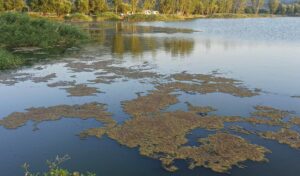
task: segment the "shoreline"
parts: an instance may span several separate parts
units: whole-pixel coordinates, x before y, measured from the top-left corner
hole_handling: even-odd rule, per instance
[[[49,20],[59,21],[76,22],[91,22],[114,21],[137,22],[149,22],[160,21],[164,22],[177,21],[182,21],[198,19],[231,19],[254,18],[265,18],[288,17],[293,17],[291,16],[278,15],[264,14],[244,14],[224,13],[218,13],[211,15],[181,15],[173,14],[175,15],[170,14],[148,15],[142,14],[138,14],[130,15],[122,17],[111,12],[106,12],[99,15],[95,15],[91,16],[92,15],[79,14],[77,13],[59,17],[58,16],[48,15],[44,15],[37,13],[33,13],[32,12],[28,13],[28,15],[34,18],[45,18]],[[294,16],[297,17],[299,16]]]

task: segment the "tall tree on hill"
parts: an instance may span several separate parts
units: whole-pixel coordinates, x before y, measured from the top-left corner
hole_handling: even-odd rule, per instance
[[[280,2],[280,0],[269,0],[269,3],[268,3],[270,11],[271,14],[275,14],[279,6]]]
[[[251,0],[252,6],[253,10],[254,8],[255,14],[258,14],[261,7],[262,8],[264,5],[264,0]]]
[[[89,13],[89,0],[75,0],[74,5],[76,13],[77,12],[87,14]]]

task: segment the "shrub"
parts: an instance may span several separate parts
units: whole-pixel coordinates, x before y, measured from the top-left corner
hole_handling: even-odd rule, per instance
[[[25,172],[25,176],[96,176],[96,174],[88,172],[86,174],[82,174],[78,172],[71,172],[66,169],[64,169],[60,168],[60,165],[64,162],[70,159],[71,158],[67,155],[66,155],[62,157],[57,156],[54,161],[47,161],[47,164],[49,169],[47,172],[41,173],[31,173],[29,170],[29,166],[26,162],[23,166],[23,168]]]
[[[17,56],[16,56],[5,50],[0,48],[0,70],[10,69],[17,68],[19,66],[24,64],[24,61],[20,58]]]
[[[90,16],[80,13],[76,13],[74,14],[70,14],[72,15],[65,16],[65,20],[71,21],[74,22],[86,21],[88,22],[93,20]]]
[[[116,14],[112,12],[103,12],[105,13],[98,14],[97,17],[97,21],[111,20],[115,21],[123,19],[122,18]]]
[[[0,45],[8,48],[25,47],[37,47],[46,48],[58,46],[62,47],[63,46],[68,47],[77,44],[82,41],[88,38],[88,37],[83,31],[76,27],[69,25],[61,23],[55,22],[40,18],[31,18],[27,15],[14,13],[5,13],[0,16],[0,32],[1,36],[0,41]]]

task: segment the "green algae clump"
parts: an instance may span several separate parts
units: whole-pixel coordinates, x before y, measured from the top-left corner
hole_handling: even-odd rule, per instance
[[[83,84],[77,84],[79,85],[75,85],[72,87],[68,88],[64,88],[69,94],[70,97],[75,97],[90,96],[94,96],[98,93],[102,93],[102,92],[97,90],[97,88],[93,87],[88,87],[87,85]]]
[[[300,134],[298,132],[288,129],[287,129],[284,128],[279,131],[275,132],[266,132],[259,134],[264,138],[269,139],[277,141],[282,144],[286,144],[293,148],[300,149]]]
[[[256,111],[252,113],[252,115],[260,117],[264,117],[269,118],[276,120],[278,120],[282,119],[287,116],[291,114],[287,111],[284,111],[276,109],[272,107],[266,106],[255,106]]]
[[[138,117],[143,115],[147,115],[157,113],[161,110],[173,104],[175,104],[179,101],[175,95],[172,95],[167,92],[156,90],[145,96],[140,96],[136,99],[128,101],[122,102],[124,111],[128,113],[134,117]]]
[[[111,114],[107,112],[104,104],[92,103],[87,104],[79,105],[68,106],[70,105],[61,105],[50,107],[30,108],[25,111],[27,112],[15,112],[0,120],[0,125],[6,128],[10,129],[14,129],[20,127],[24,125],[29,121],[33,121],[35,123],[40,123],[44,121],[53,121],[58,120],[62,118],[71,118],[90,119],[94,119],[100,122],[102,122],[107,126],[114,126],[116,122],[111,118]]]

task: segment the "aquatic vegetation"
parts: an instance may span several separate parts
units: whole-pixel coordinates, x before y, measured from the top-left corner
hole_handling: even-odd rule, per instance
[[[102,76],[97,76],[96,79],[92,80],[90,80],[88,81],[94,83],[98,84],[96,83],[110,84],[116,81],[116,79],[122,78],[122,76],[116,75],[109,76],[107,75],[100,75]]]
[[[199,84],[191,83],[193,84],[188,83],[178,82],[170,82],[172,83],[162,84],[156,88],[161,89],[167,91],[171,91],[179,90],[183,91],[187,93],[198,93],[202,94],[215,93],[219,92],[229,94],[234,96],[243,97],[250,97],[258,95],[257,93],[243,87],[237,87],[237,86],[233,84],[221,83],[207,83]]]
[[[275,132],[265,132],[260,134],[261,137],[272,140],[275,140],[282,144],[286,144],[293,148],[300,149],[300,134],[298,132],[288,129],[283,128],[279,131]]]
[[[238,136],[233,135],[226,133],[217,133],[204,138],[198,139],[201,145],[198,147],[190,147],[188,146],[179,148],[177,155],[178,159],[191,159],[190,167],[191,169],[197,166],[203,166],[211,169],[216,172],[224,173],[231,169],[233,165],[234,166],[239,166],[240,163],[248,160],[253,161],[259,162],[263,162],[267,161],[265,154],[270,152],[269,150],[261,146],[255,145],[250,143],[244,139]]]
[[[90,96],[94,96],[98,93],[103,93],[96,88],[94,87],[88,87],[87,85],[83,84],[77,84],[79,85],[75,85],[72,87],[68,88],[64,88],[69,94],[69,96],[74,97]]]
[[[292,124],[300,126],[300,117],[293,117],[290,121]]]
[[[287,111],[284,111],[276,109],[272,107],[266,106],[255,106],[256,111],[252,113],[252,115],[260,117],[264,117],[273,119],[274,120],[279,120],[291,114]]]
[[[234,131],[238,133],[240,133],[248,135],[252,134],[256,134],[256,132],[255,131],[251,131],[244,128],[240,126],[236,125],[235,126],[231,126],[230,125],[229,130]]]
[[[161,90],[156,90],[145,96],[140,96],[136,99],[122,102],[123,107],[124,111],[130,114],[134,117],[140,117],[144,115],[151,115],[157,113],[161,110],[169,106],[178,102],[176,95],[169,94],[168,92],[160,91]]]
[[[14,129],[25,125],[28,121],[32,121],[37,124],[46,121],[53,121],[58,120],[62,118],[71,118],[90,119],[94,119],[100,122],[102,122],[107,126],[113,126],[116,122],[111,118],[111,114],[107,112],[104,104],[94,103],[90,103],[86,104],[69,106],[71,105],[61,105],[49,107],[32,108],[26,109],[26,112],[15,112],[7,116],[0,120],[0,125],[6,128],[10,129]]]
[[[202,116],[204,116],[208,115],[208,113],[215,111],[217,110],[212,107],[208,106],[194,106],[188,102],[186,102],[187,106],[188,106],[188,110],[191,112],[193,112],[197,113]]]
[[[220,83],[237,84],[241,84],[241,81],[240,81],[233,79],[229,78],[221,77],[216,76],[216,74],[190,74],[183,72],[181,73],[179,73],[171,75],[171,79],[172,78],[179,81],[190,81],[204,83],[202,82],[207,83],[212,82],[216,83]]]
[[[57,81],[59,82],[56,82],[52,83],[46,85],[49,87],[59,87],[74,86],[76,83],[76,81]]]
[[[36,83],[47,82],[50,80],[53,80],[51,79],[56,78],[56,73],[54,73],[41,77],[34,77],[33,76],[32,81]]]
[[[24,64],[24,59],[23,61],[20,57],[16,56],[5,50],[0,48],[0,70],[4,70],[16,68]]]
[[[26,81],[31,79],[32,77],[32,75],[28,73],[9,72],[4,72],[0,74],[0,83],[3,84],[10,86],[20,82]]]
[[[89,64],[84,62],[69,62],[64,66],[70,69],[74,72],[91,72],[106,68],[107,67],[112,64],[116,62],[112,60],[103,60],[95,62]]]
[[[74,26],[69,25],[62,23],[54,22],[39,18],[32,18],[25,14],[11,13],[4,13],[0,14],[0,31],[1,35],[0,42],[0,70],[11,69],[17,68],[24,65],[32,63],[34,59],[30,58],[22,57],[13,53],[7,52],[12,50],[21,51],[37,51],[31,49],[46,49],[58,47],[63,48],[67,48],[71,46],[77,45],[81,43],[89,38],[84,31]],[[5,51],[1,48],[8,49]]]
[[[5,13],[0,15],[0,30],[1,36],[0,41],[1,45],[3,45],[8,48],[25,47],[39,47],[44,48],[53,47],[59,45],[60,47],[67,46],[72,46],[88,38],[88,36],[81,30],[77,27],[61,23],[50,21],[40,18],[32,18],[24,14],[10,13]]]

